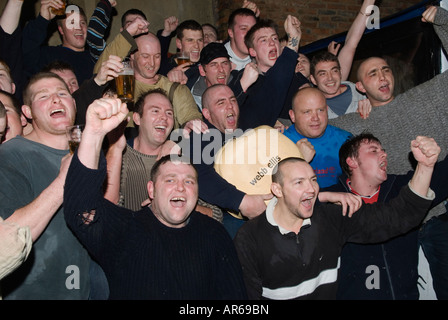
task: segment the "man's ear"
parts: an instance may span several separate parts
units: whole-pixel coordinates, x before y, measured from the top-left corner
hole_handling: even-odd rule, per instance
[[[274,183],[274,181],[271,185],[271,191],[275,197],[280,198],[282,197],[282,189],[279,183]]]
[[[200,63],[198,66],[199,72],[201,76],[205,77],[206,73],[205,75],[205,71],[202,65]]]
[[[26,118],[31,119],[33,118],[32,115],[31,107],[27,105],[22,105],[22,112]]]
[[[210,111],[206,108],[202,108],[202,113],[204,117],[206,120],[210,121]]]
[[[229,38],[233,38],[233,31],[230,27],[227,31],[228,31]]]
[[[363,85],[360,81],[357,81],[355,84],[357,90],[363,93],[366,93],[366,91]]]
[[[61,26],[58,25],[57,28],[61,36],[65,35],[64,34],[64,32]]]
[[[148,181],[147,186],[148,194],[150,199],[152,200],[154,197],[154,185],[152,181]]]
[[[256,57],[257,55],[256,51],[252,48],[249,48],[248,51],[250,56],[252,57]]]
[[[133,112],[133,120],[136,125],[140,126],[140,125],[141,121],[140,123],[141,118],[138,112]]]
[[[354,169],[358,167],[358,163],[357,160],[352,157],[348,157],[346,160],[347,165],[353,170]]]
[[[293,123],[295,123],[295,115],[293,110],[291,108],[289,111],[289,115],[292,122]]]
[[[310,79],[312,83],[316,86],[317,86],[317,83],[313,75],[310,75]]]
[[[180,39],[176,38],[176,44],[177,48],[181,51],[182,48],[182,44]]]

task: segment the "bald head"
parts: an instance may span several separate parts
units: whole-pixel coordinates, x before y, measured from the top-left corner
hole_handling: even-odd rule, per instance
[[[157,37],[153,33],[149,33],[140,36],[135,39],[138,47],[137,51],[131,55],[131,59],[133,66],[135,74],[135,78],[140,81],[144,82],[148,84],[155,84],[158,80],[157,72],[159,71],[161,59],[161,48],[160,43]]]
[[[293,99],[293,104],[292,108],[289,112],[291,119],[294,124],[296,131],[307,138],[320,138],[324,133],[328,123],[328,110],[326,99],[322,92],[317,88],[308,87],[299,90],[295,95]]]
[[[239,110],[238,103],[233,91],[226,85],[216,84],[207,88],[202,95],[202,105],[203,107],[202,112],[205,119],[206,119],[219,130],[224,133],[227,130],[234,130],[238,128]]]
[[[152,45],[157,46],[160,48],[160,43],[157,37],[157,36],[150,32],[146,34],[143,34],[135,38],[135,40],[140,51],[140,46],[148,45]]]
[[[293,98],[293,109],[297,106],[304,103],[307,99],[313,98],[317,101],[324,102],[326,105],[326,99],[322,92],[317,88],[313,87],[305,87],[305,88],[298,90]]]

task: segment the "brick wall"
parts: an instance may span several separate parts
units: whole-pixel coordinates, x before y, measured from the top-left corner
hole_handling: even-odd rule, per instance
[[[305,45],[320,39],[336,34],[347,31],[355,17],[361,6],[363,0],[254,0],[260,9],[262,18],[268,18],[274,20],[279,26],[280,35],[283,35],[284,31],[283,26],[285,18],[289,14],[297,16],[302,23],[302,38],[301,45]],[[221,39],[227,38],[227,21],[231,11],[241,6],[243,0],[215,0],[217,5],[217,13],[218,23]],[[422,1],[420,0],[385,0],[376,2],[380,9],[381,18],[385,18],[402,10],[410,7]]]

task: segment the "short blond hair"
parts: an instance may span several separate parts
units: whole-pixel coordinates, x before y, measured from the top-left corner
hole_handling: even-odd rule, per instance
[[[68,92],[70,92],[69,88],[65,82],[61,77],[54,73],[50,72],[40,72],[32,76],[24,91],[23,92],[23,101],[25,105],[31,106],[32,100],[31,102],[32,93],[31,86],[39,81],[43,79],[49,79],[53,78],[57,79],[61,81]]]

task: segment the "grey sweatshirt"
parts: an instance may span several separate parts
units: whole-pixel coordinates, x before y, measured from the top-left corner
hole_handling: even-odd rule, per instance
[[[362,119],[358,113],[351,113],[329,120],[329,124],[344,129],[356,135],[366,130],[379,138],[388,155],[388,173],[397,174],[403,174],[413,169],[409,160],[410,148],[410,142],[418,135],[428,136],[434,138],[441,148],[439,159],[443,159],[447,154],[448,148],[448,97],[447,93],[448,83],[448,72],[445,71],[432,79],[399,95],[389,103],[383,106],[372,108],[372,111],[367,119]],[[444,48],[448,50],[448,12],[439,6],[435,19],[434,28],[440,39]],[[440,206],[439,210],[433,210],[430,216],[446,212],[444,206]]]

